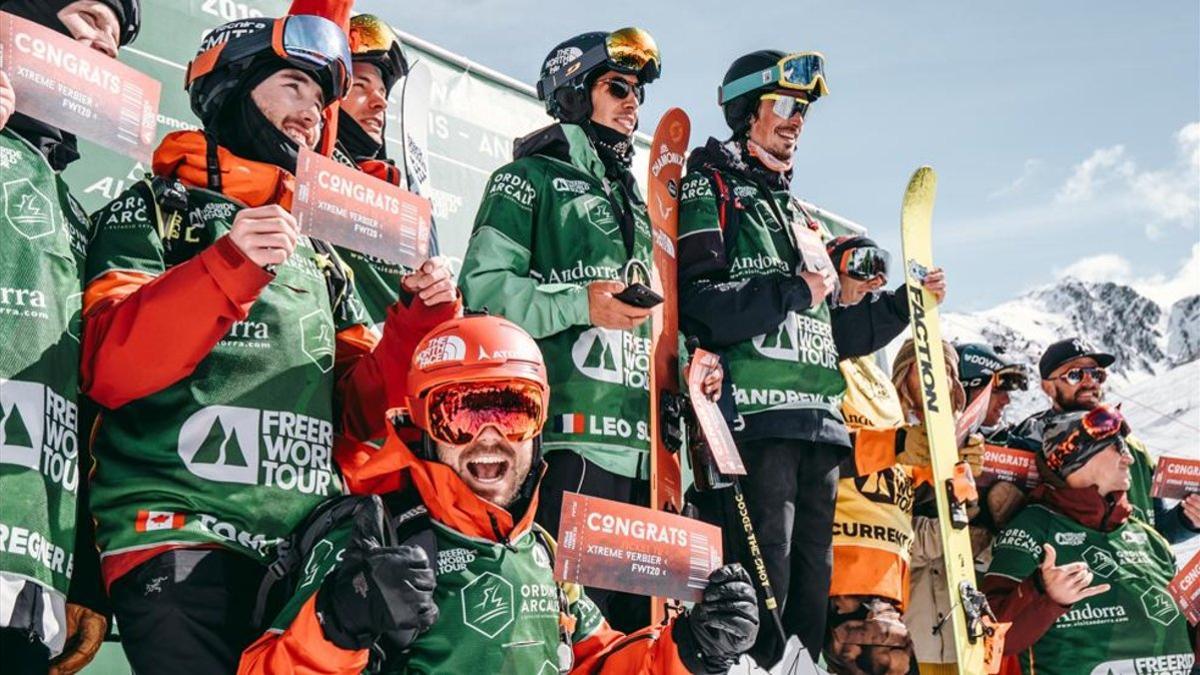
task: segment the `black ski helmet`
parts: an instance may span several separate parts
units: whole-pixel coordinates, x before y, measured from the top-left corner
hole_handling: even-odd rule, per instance
[[[351,18],[349,26],[349,41],[353,62],[358,63],[368,63],[376,66],[380,71],[386,90],[389,95],[395,83],[409,73],[409,64],[403,52],[399,38],[383,19],[371,14],[360,14]]]
[[[611,32],[589,32],[572,37],[553,48],[544,60],[537,85],[537,97],[544,102],[548,114],[562,122],[579,123],[591,116],[590,86],[603,72],[610,71],[636,75],[641,84],[649,84],[661,75],[661,57],[653,37],[645,30],[635,27],[628,27]]]
[[[1002,358],[990,345],[983,343],[967,343],[955,345],[960,360],[959,379],[970,395],[991,381],[993,376],[1008,364]]]
[[[71,34],[58,18],[58,14],[75,0],[7,0],[0,3],[0,9],[29,20],[68,36]],[[123,46],[132,43],[136,38],[140,30],[141,20],[141,0],[99,0],[114,12],[120,28],[119,44]]]
[[[300,69],[312,77],[322,89],[326,107],[346,94],[352,67],[351,56],[345,34],[340,26],[325,18],[313,15],[296,15],[277,18],[253,18],[232,21],[216,28],[204,38],[195,57],[188,65],[184,88],[189,92],[191,108],[207,128],[213,125],[219,117],[226,103],[235,98],[249,95],[249,91],[241,91],[246,75],[274,62],[281,66]]]
[[[723,100],[723,91],[725,87],[742,78],[762,73],[780,64],[790,54],[780,50],[759,50],[742,56],[735,60],[726,71],[718,91],[718,104],[722,106],[726,123],[736,135],[742,135],[749,127],[751,117],[756,110],[762,94],[783,89],[775,79],[762,78],[760,85],[734,96],[728,100]],[[813,90],[805,92],[806,99],[813,102],[822,95],[829,92],[822,73],[818,85]],[[819,59],[819,54],[807,53]],[[752,82],[756,84],[760,81],[756,79]]]

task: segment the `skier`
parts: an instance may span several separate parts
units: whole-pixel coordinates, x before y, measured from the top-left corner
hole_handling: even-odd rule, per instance
[[[691,153],[680,193],[679,264],[681,326],[685,334],[698,337],[702,347],[720,354],[732,381],[733,396],[725,398],[737,438],[748,472],[742,483],[774,591],[782,599],[784,627],[815,656],[823,645],[829,592],[832,530],[839,464],[851,445],[839,408],[846,384],[838,368],[838,359],[868,354],[885,345],[907,325],[907,307],[903,295],[872,293],[867,300],[845,308],[827,299],[838,280],[823,245],[828,236],[788,192],[796,144],[809,106],[827,92],[821,55],[763,50],[736,59],[725,74],[719,101],[733,136],[726,142],[713,139]],[[773,631],[762,631],[752,655],[761,666],[770,667],[782,657],[784,646]],[[792,227],[811,238],[825,265],[802,264]],[[945,276],[938,269],[930,274],[926,286],[944,296]],[[737,551],[744,565],[749,561],[748,552]]]
[[[1045,426],[1056,416],[1065,412],[1088,411],[1101,404],[1105,399],[1104,384],[1108,376],[1107,368],[1117,361],[1115,356],[1098,351],[1081,338],[1075,337],[1058,341],[1047,347],[1039,361],[1042,391],[1051,399],[1051,408],[1032,415],[1011,430],[1010,445],[1037,451],[1043,443]],[[1200,532],[1200,494],[1192,494],[1171,509],[1166,508],[1164,500],[1151,497],[1150,492],[1153,477],[1154,463],[1146,447],[1137,437],[1130,436],[1125,442],[1134,459],[1132,471],[1133,483],[1127,494],[1135,516],[1154,525],[1169,542],[1176,544],[1190,539]]]
[[[1005,446],[1010,428],[1003,424],[1003,413],[1011,401],[1010,394],[1014,391],[1024,391],[1028,389],[1028,378],[1023,367],[1019,364],[1010,362],[992,346],[982,343],[966,343],[955,345],[960,361],[960,378],[966,392],[968,405],[980,395],[988,383],[992,383],[991,396],[980,431],[989,444]]]
[[[959,377],[966,394],[968,406],[981,395],[988,383],[992,383],[991,396],[979,431],[987,445],[1007,446],[1009,437],[1009,427],[1003,424],[1003,414],[1010,401],[1010,392],[1028,389],[1028,378],[1022,365],[1007,361],[993,346],[982,343],[966,343],[955,346],[960,363]],[[1006,526],[1010,518],[1023,506],[1025,497],[1021,488],[1009,481],[997,481],[981,491],[980,506],[981,512],[975,523],[987,528],[993,536]],[[985,551],[981,559],[986,560],[987,555]]]
[[[903,620],[912,635],[915,653],[922,675],[956,672],[956,655],[953,635],[949,629],[934,631],[942,617],[948,616],[952,606],[945,578],[942,543],[935,498],[931,491],[914,492],[909,593]],[[898,394],[904,418],[909,425],[896,444],[904,446],[897,456],[898,463],[931,470],[932,460],[928,437],[925,432],[920,379],[913,340],[905,341],[896,355],[892,368],[892,382]],[[943,351],[952,407],[955,415],[960,415],[966,405],[966,396],[958,377],[958,356],[952,345],[944,341]],[[973,433],[959,449],[959,457],[968,463],[974,475],[978,475],[982,464],[983,442],[979,435]],[[971,527],[972,550],[977,556],[985,550],[990,539],[986,530],[973,523]],[[978,512],[970,511],[969,515],[976,520]]]
[[[6,673],[46,673],[53,659],[54,673],[75,674],[92,660],[106,634],[109,610],[101,588],[86,495],[86,480],[80,485],[80,464],[86,455],[78,422],[79,299],[84,271],[85,244],[92,228],[60,172],[79,157],[75,136],[14,110],[19,103],[9,76],[0,69],[0,171],[5,186],[0,211],[9,215],[0,222],[0,284],[5,290],[0,315],[0,400],[0,490],[4,504],[0,519],[0,648]],[[109,57],[134,40],[141,26],[139,0],[3,0],[0,10],[52,29]]]
[[[349,30],[353,75],[349,90],[340,103],[338,125],[338,147],[345,159],[370,175],[412,191],[417,187],[410,184],[403,170],[388,158],[385,135],[389,98],[394,87],[408,74],[409,66],[399,40],[387,23],[375,15],[359,14],[350,19]],[[337,251],[353,272],[354,283],[374,329],[381,331],[386,321],[388,310],[400,296],[400,278],[414,270],[338,246]],[[439,260],[427,261],[426,273],[435,266],[448,270],[446,263]],[[435,234],[433,254],[437,255]]]
[[[1022,673],[1188,673],[1194,662],[1186,621],[1166,589],[1177,568],[1169,545],[1156,531],[1135,516],[1128,498],[1135,459],[1127,446],[1129,428],[1117,409],[1097,404],[1086,411],[1065,412],[1048,419],[1037,461],[1043,483],[1033,490],[1030,502],[995,541],[992,562],[982,586],[999,621],[1013,622],[1005,637],[1005,653],[1018,655]]]
[[[842,359],[838,365],[847,385],[841,408],[855,451],[842,462],[833,527],[833,560],[830,590],[829,626],[824,652],[827,667],[834,673],[851,675],[883,673],[906,674],[915,663],[911,639],[901,617],[909,597],[909,573],[914,491],[931,480],[930,467],[896,463],[898,453],[903,452],[908,432],[923,433],[921,426],[905,425],[905,415],[892,382],[876,363],[873,354]],[[878,291],[886,285],[891,256],[867,237],[845,236],[832,239],[826,246],[839,276],[838,305],[846,308],[887,295]],[[907,310],[906,299],[902,295],[888,299],[895,304],[897,313]]]
[[[239,673],[359,673],[369,664],[382,672],[515,673],[555,672],[670,673],[724,673],[753,642],[759,620],[749,575],[735,563],[712,572],[703,600],[664,627],[648,627],[630,637],[612,629],[578,585],[553,581],[554,542],[534,520],[542,471],[541,435],[550,396],[547,370],[535,340],[514,324],[502,318],[476,315],[449,321],[435,328],[417,345],[408,378],[407,409],[422,438],[408,446],[395,437],[361,471],[379,479],[380,506],[329,525],[324,536],[330,547],[315,546],[305,560],[302,581],[270,631],[244,653]]]
[[[620,295],[634,271],[651,269],[651,231],[647,209],[630,168],[634,136],[646,85],[657,79],[662,64],[652,37],[640,28],[626,28],[611,32],[589,32],[568,39],[551,50],[543,64],[537,89],[548,113],[559,122],[515,142],[514,161],[495,171],[486,187],[462,267],[460,285],[466,306],[478,310],[485,308],[516,323],[535,338],[545,356],[553,395],[545,441],[547,468],[537,520],[550,533],[557,534],[563,490],[646,506],[649,501],[649,408],[650,308],[628,304]],[[648,624],[649,608],[644,597],[592,589],[590,595],[616,629],[628,632]],[[720,391],[720,372],[708,378],[708,391]]]
[[[83,389],[106,409],[94,443],[97,460],[92,497],[103,569],[129,661],[137,672],[230,672],[256,633],[248,614],[270,550],[314,505],[341,491],[341,480],[330,454],[335,432],[366,440],[382,433],[389,386],[398,387],[395,354],[405,330],[403,310],[440,311],[434,305],[452,306],[456,295],[448,275],[422,271],[401,282],[411,297],[396,305],[378,349],[340,260],[328,245],[298,234],[290,206],[298,148],[322,143],[321,117],[346,89],[352,67],[345,34],[339,23],[319,16],[299,15],[277,19],[251,18],[230,22],[209,33],[188,70],[187,89],[204,130],[169,133],[154,153],[154,179],[137,184],[92,216],[95,232],[89,244],[82,371]],[[321,3],[336,19],[347,19],[350,3]]]

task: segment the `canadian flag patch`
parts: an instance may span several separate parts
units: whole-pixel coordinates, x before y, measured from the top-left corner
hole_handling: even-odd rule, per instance
[[[139,510],[135,525],[136,532],[145,532],[178,529],[183,528],[185,523],[185,515],[181,513],[145,510]]]

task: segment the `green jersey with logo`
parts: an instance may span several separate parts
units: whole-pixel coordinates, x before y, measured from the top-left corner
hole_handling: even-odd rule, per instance
[[[559,672],[560,614],[559,587],[553,579],[553,565],[546,548],[530,530],[506,544],[465,536],[430,519],[436,541],[437,556],[433,565],[437,582],[434,599],[439,611],[437,622],[402,655],[388,654],[382,673],[479,673],[548,675]],[[271,631],[280,632],[287,628],[308,599],[318,591],[325,576],[332,571],[352,536],[353,522],[346,522],[315,543],[302,569],[297,590],[272,623]],[[571,637],[572,644],[586,640],[602,626],[603,619],[596,605],[575,585],[567,585],[568,610],[576,622]]]
[[[1021,511],[995,541],[988,575],[1000,575],[1019,582],[1035,574],[1044,557],[1042,545],[1048,543],[1055,548],[1058,566],[1084,560],[1094,574],[1094,584],[1110,584],[1111,590],[1072,605],[1029,650],[1019,656],[1024,673],[1051,675],[1164,675],[1189,673],[1193,660],[1185,619],[1166,588],[1175,573],[1174,557],[1168,544],[1154,529],[1135,517],[1111,532],[1095,531],[1044,505],[1035,503]]]
[[[631,257],[651,267],[651,235],[647,210],[637,193],[630,204],[621,188],[605,176],[604,166],[581,128],[566,123],[541,132],[557,144],[542,154],[538,148],[494,172],[486,188],[459,277],[466,304],[473,309],[485,308],[520,325],[536,339],[545,358],[551,391],[550,414],[543,436],[546,451],[572,449],[606,470],[628,477],[648,478],[650,321],[628,331],[590,326],[586,285],[596,280],[618,280]],[[632,256],[628,256],[613,202],[621,209],[630,209],[634,218]],[[570,155],[553,154],[557,149]]]
[[[326,280],[326,267],[340,262],[317,252],[308,237],[300,237],[295,251],[260,294],[245,320],[234,323],[225,337],[197,364],[192,374],[159,391],[104,413],[94,446],[97,459],[91,498],[98,525],[97,541],[106,556],[164,544],[215,544],[261,558],[319,502],[342,491],[333,457],[336,332],[365,319],[358,301],[351,289],[334,308]],[[187,209],[182,221],[161,217],[146,185],[136,186],[92,216],[96,232],[89,248],[88,279],[119,269],[156,275],[187,260],[229,231],[240,204],[205,189],[187,189]],[[196,316],[180,305],[180,321],[211,321],[212,317]],[[146,355],[146,368],[153,368],[153,353]]]
[[[845,391],[845,382],[838,366],[838,356],[832,333],[829,304],[822,303],[815,308],[790,312],[775,330],[724,349],[739,415],[748,415],[777,410],[817,409],[841,420],[840,404]],[[810,221],[786,190],[775,190],[767,194],[753,182],[732,173],[722,172],[732,198],[746,207],[740,213],[739,229],[728,255],[728,276],[732,283],[762,276],[788,277],[796,274],[799,258],[791,232],[794,223],[804,229]],[[691,171],[682,182],[680,202],[680,240],[704,232],[720,231],[719,206],[709,175],[702,171]],[[822,240],[830,235],[817,220],[818,224]]]
[[[79,442],[77,402],[83,267],[89,223],[66,185],[37,150],[10,130],[0,131],[0,331],[4,342],[0,347],[0,627],[9,626],[16,598],[27,581],[39,585],[45,591],[43,611],[57,615],[58,623],[35,616],[39,630],[54,654],[63,648],[63,607],[72,569],[75,532]]]

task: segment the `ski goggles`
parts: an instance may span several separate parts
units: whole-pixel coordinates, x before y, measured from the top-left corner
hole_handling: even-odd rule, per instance
[[[1103,405],[1087,412],[1080,420],[1077,427],[1068,433],[1065,438],[1053,445],[1046,454],[1047,467],[1065,476],[1081,466],[1094,455],[1111,445],[1115,445],[1117,450],[1124,455],[1131,454],[1123,437],[1129,433],[1129,428],[1123,416],[1118,409]]]
[[[788,89],[809,92],[813,99],[829,93],[824,71],[824,56],[817,52],[802,52],[785,56],[775,65],[764,70],[746,75],[722,86],[719,91],[721,105],[747,93],[766,88]]]
[[[843,252],[837,266],[839,272],[847,275],[856,280],[867,281],[882,277],[886,280],[890,269],[891,259],[890,254],[884,249],[871,246],[861,246]]]
[[[322,83],[332,100],[340,99],[348,89],[352,65],[351,53],[345,34],[339,26],[325,18],[313,15],[297,15],[275,19],[270,30],[260,30],[249,35],[231,36],[198,55],[188,66],[187,81],[189,85],[222,65],[235,63],[269,50],[289,64],[316,75],[321,79],[323,74],[328,73],[328,80]]]
[[[788,119],[798,113],[803,120],[809,108],[810,102],[797,97],[784,94],[765,94],[759,99],[775,101],[772,107],[773,113],[783,119]]]
[[[1070,369],[1056,378],[1061,380],[1072,386],[1076,386],[1083,382],[1085,377],[1089,377],[1098,384],[1104,383],[1107,378],[1107,372],[1104,368],[1098,367],[1079,367]]]
[[[618,77],[614,77],[596,81],[597,83],[605,86],[608,93],[614,98],[618,100],[625,100],[632,92],[639,104],[643,103],[645,98],[645,89],[643,85],[639,83],[631,83]]]
[[[349,44],[352,55],[356,57],[377,57],[383,59],[392,59],[399,71],[393,75],[398,78],[407,74],[408,64],[402,52],[400,39],[389,25],[374,15],[362,14],[351,18],[349,30]]]
[[[1012,369],[999,371],[993,377],[993,389],[1000,391],[1015,391],[1019,390],[1023,391],[1028,389],[1028,376],[1018,368],[1014,367]]]
[[[544,98],[581,73],[587,73],[604,64],[615,70],[638,75],[641,83],[648,83],[656,80],[661,71],[661,57],[655,41],[648,31],[635,27],[626,27],[608,34],[603,42],[591,48],[568,66],[548,75],[537,84],[539,98]]]
[[[541,388],[531,383],[518,381],[484,382],[449,383],[436,388],[426,396],[428,432],[433,439],[451,445],[459,446],[469,444],[486,427],[492,426],[511,442],[520,442],[532,439],[540,433],[547,414],[543,407]]]

